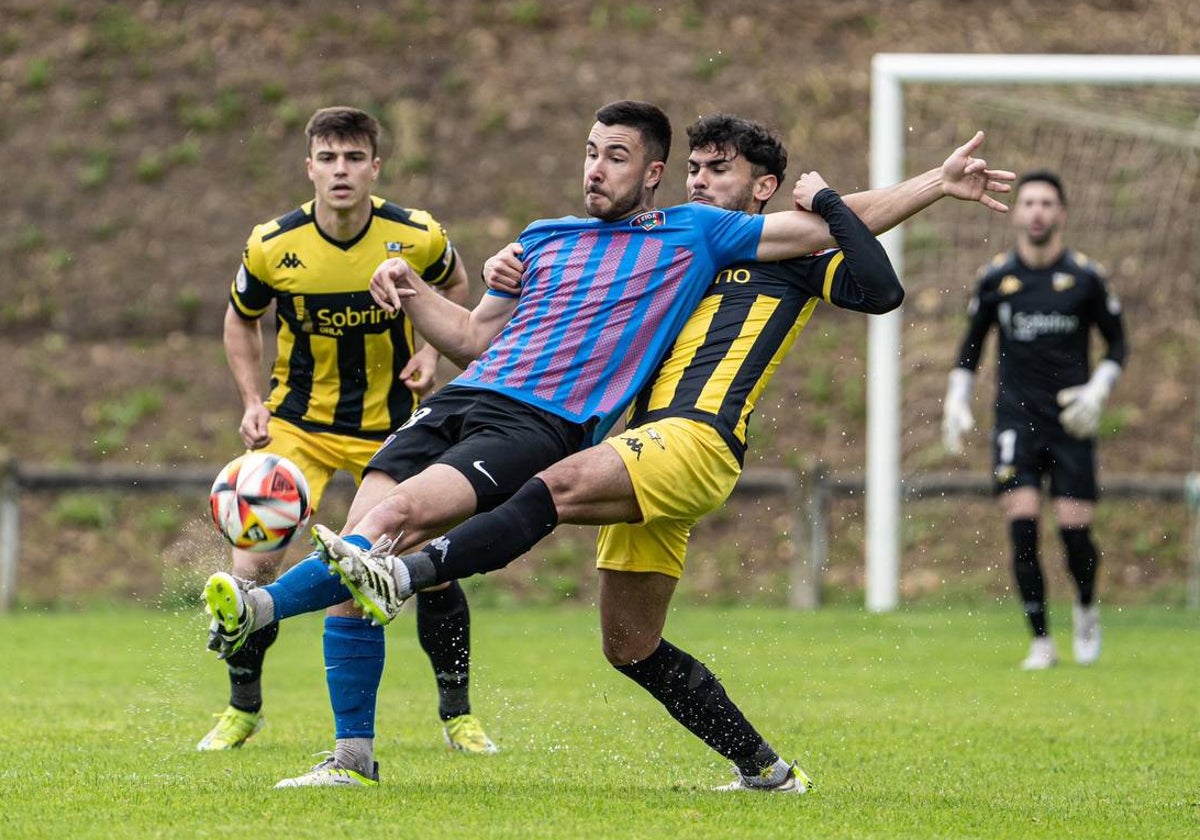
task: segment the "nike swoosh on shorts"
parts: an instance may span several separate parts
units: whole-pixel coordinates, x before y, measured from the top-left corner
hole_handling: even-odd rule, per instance
[[[493,485],[498,487],[498,483],[490,473],[483,466],[484,463],[481,459],[473,462],[472,466],[486,477]]]

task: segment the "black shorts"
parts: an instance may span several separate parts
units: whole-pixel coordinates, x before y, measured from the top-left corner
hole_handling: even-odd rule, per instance
[[[1096,471],[1095,441],[1075,439],[1059,429],[1048,429],[1032,426],[1027,422],[1007,422],[999,418],[993,436],[994,490],[997,494],[1019,487],[1042,488],[1045,476],[1049,474],[1049,496],[1094,501],[1098,498]]]
[[[490,510],[512,496],[523,484],[539,472],[580,449],[588,439],[591,425],[579,424],[489,390],[449,385],[422,402],[406,423],[384,441],[363,472],[379,470],[400,483],[433,464],[445,464],[459,471],[470,482],[477,496],[477,512]]]

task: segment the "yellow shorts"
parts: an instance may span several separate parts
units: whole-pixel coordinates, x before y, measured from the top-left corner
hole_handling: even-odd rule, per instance
[[[630,476],[643,518],[642,523],[609,525],[601,528],[598,539],[597,567],[616,571],[657,572],[676,578],[681,577],[691,526],[704,515],[721,506],[732,491],[741,472],[741,466],[719,434],[708,424],[681,418],[666,418],[629,429],[604,441],[621,457]]]
[[[333,433],[307,431],[279,418],[271,417],[268,426],[271,442],[262,451],[286,457],[297,465],[308,481],[312,506],[314,511],[318,508],[327,484],[337,470],[343,470],[351,474],[356,483],[360,482],[364,468],[378,449],[381,442]]]

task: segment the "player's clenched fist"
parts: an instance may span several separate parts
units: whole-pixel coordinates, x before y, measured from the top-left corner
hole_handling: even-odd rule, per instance
[[[798,210],[813,211],[813,200],[816,194],[829,186],[818,172],[804,172],[796,182],[793,192],[793,200]]]

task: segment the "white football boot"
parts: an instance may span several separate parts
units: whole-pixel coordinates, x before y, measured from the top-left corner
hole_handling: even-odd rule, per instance
[[[396,571],[400,572],[405,584],[409,581],[407,569],[389,551],[394,541],[382,535],[370,549],[364,549],[344,539],[325,526],[317,524],[312,529],[313,541],[321,560],[340,577],[360,609],[378,625],[386,625],[398,614],[405,601],[413,594],[411,588],[398,582]]]
[[[1089,665],[1095,663],[1099,658],[1101,647],[1101,633],[1098,606],[1094,604],[1087,607],[1075,604],[1073,608],[1073,651],[1076,662],[1082,665]]]
[[[244,592],[251,587],[249,583],[224,572],[218,572],[208,578],[203,591],[203,599],[207,612],[212,618],[208,647],[216,652],[218,659],[226,659],[242,647],[252,632],[253,618],[253,607],[249,599],[244,596]]]
[[[1054,642],[1048,637],[1035,637],[1032,641],[1028,655],[1022,662],[1020,667],[1024,670],[1046,670],[1057,664],[1058,658]]]

